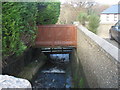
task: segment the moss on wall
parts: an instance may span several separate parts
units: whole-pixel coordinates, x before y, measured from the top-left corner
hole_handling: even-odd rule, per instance
[[[71,59],[70,57],[71,61],[71,66],[72,72],[73,84],[73,88],[88,88],[89,87],[87,83],[86,78],[84,74],[82,66],[78,57],[77,58],[76,50],[73,50],[72,54],[71,55]]]

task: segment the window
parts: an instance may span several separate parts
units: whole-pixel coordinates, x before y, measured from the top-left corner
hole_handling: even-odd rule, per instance
[[[118,21],[118,15],[116,14],[114,14],[114,21]]]
[[[106,20],[109,21],[109,14],[106,15]]]

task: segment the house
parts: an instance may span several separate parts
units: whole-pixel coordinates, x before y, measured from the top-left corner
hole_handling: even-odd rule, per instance
[[[120,17],[120,5],[114,5],[110,7],[102,12],[101,13],[100,17],[101,23],[106,24],[113,24],[117,22]]]

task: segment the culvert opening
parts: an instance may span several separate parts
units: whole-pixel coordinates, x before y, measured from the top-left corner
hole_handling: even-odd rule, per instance
[[[44,48],[40,50],[43,52],[46,56],[47,54],[48,59],[45,65],[39,70],[37,76],[36,74],[36,78],[33,82],[33,90],[37,89],[38,88],[71,88],[72,86],[72,80],[70,66],[70,53],[72,50],[72,48]]]

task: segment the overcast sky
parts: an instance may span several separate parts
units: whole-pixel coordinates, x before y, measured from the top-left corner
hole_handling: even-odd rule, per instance
[[[108,5],[118,4],[118,3],[120,0],[59,0],[63,2],[68,1],[68,2],[71,1],[77,1],[75,2],[80,1],[95,1],[102,4],[110,4]]]
[[[103,4],[112,4],[110,5],[114,4],[118,4],[118,3],[120,0],[95,0],[95,1],[100,3]]]

